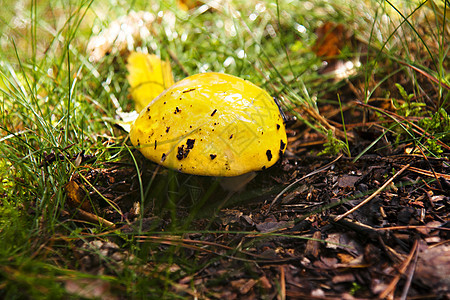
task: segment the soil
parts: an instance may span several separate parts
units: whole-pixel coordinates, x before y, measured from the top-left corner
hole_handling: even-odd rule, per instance
[[[88,168],[73,177],[67,187],[68,204],[62,217],[75,221],[88,232],[89,222],[98,223],[132,237],[139,243],[152,245],[150,259],[136,258],[126,250],[124,239],[87,238],[77,242],[74,267],[90,273],[115,274],[137,259],[149,269],[162,268],[170,270],[173,292],[181,296],[218,299],[339,299],[372,298],[448,299],[450,295],[450,226],[450,165],[447,158],[431,158],[416,154],[406,154],[405,149],[377,154],[365,154],[357,160],[343,156],[327,157],[307,154],[316,152],[313,140],[321,137],[306,129],[298,136],[298,129],[290,128],[290,146],[283,160],[272,168],[259,174],[241,193],[229,194],[217,186],[203,204],[197,195],[206,192],[218,179],[176,174],[179,186],[192,186],[184,190],[179,190],[175,202],[160,204],[151,195],[157,192],[157,186],[174,179],[173,174],[146,161],[139,153],[135,152],[144,187],[154,180],[141,212],[139,178],[133,163],[107,164],[102,168]],[[184,271],[187,265],[198,267],[192,275]],[[168,264],[163,258],[167,256],[176,256]],[[100,257],[98,251],[102,252],[110,261]],[[183,230],[178,235],[174,229]]]

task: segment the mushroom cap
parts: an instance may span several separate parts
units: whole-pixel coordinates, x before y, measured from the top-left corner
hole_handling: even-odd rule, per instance
[[[248,81],[230,75],[219,73],[203,73],[188,77],[176,83],[158,96],[142,111],[131,128],[130,137],[132,144],[140,150],[145,157],[161,165],[185,173],[209,176],[236,176],[253,171],[263,170],[273,165],[283,154],[287,144],[287,138],[283,120],[277,105],[267,92]]]

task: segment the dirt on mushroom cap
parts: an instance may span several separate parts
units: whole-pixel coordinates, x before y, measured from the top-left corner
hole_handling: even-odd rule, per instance
[[[166,167],[190,174],[213,176],[235,176],[254,171],[266,169],[274,164],[284,152],[287,142],[285,128],[278,107],[268,93],[250,82],[234,76],[218,73],[204,73],[191,76],[178,82],[156,98],[142,111],[131,129],[130,138],[133,144],[149,159]]]

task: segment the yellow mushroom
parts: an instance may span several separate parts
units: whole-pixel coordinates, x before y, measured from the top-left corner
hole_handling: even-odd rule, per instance
[[[163,166],[185,173],[198,175],[228,177],[237,176],[254,171],[263,170],[275,164],[285,151],[287,140],[283,119],[277,105],[267,92],[250,82],[234,76],[218,73],[204,73],[188,77],[176,83],[163,92],[143,109],[131,128],[130,137],[132,144],[140,150],[145,157]]]

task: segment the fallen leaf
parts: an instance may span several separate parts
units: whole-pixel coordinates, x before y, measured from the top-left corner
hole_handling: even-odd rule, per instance
[[[340,274],[335,276],[332,278],[332,282],[335,284],[346,282],[354,282],[355,280],[355,276],[351,273],[343,273],[345,274]]]
[[[242,294],[247,294],[253,287],[256,283],[257,281],[253,279],[250,279],[244,283],[239,289],[239,292]]]
[[[151,102],[155,98],[166,89],[174,84],[173,76],[170,64],[168,61],[162,61],[157,55],[133,52],[128,57],[127,67],[128,73],[127,79],[131,87],[131,95],[135,103],[136,112],[139,112]]]
[[[321,232],[319,231],[315,231],[312,237],[314,239],[312,240],[308,240],[306,245],[305,254],[305,255],[310,256],[316,258],[319,256],[321,242],[317,241],[317,240],[321,239]]]
[[[65,186],[65,188],[67,196],[67,203],[69,207],[74,208],[80,208],[84,210],[85,211],[90,212],[92,211],[92,207],[88,200],[84,191],[74,180],[68,182]]]
[[[419,253],[419,258],[414,276],[425,284],[439,293],[450,293],[450,245],[443,244],[435,247],[429,247]]]
[[[272,288],[272,286],[270,282],[266,276],[262,276],[259,280],[260,284],[264,290],[265,289],[268,290]]]
[[[352,40],[352,32],[342,24],[338,24],[331,22],[326,22],[316,30],[317,39],[311,50],[325,62],[323,67],[319,72],[323,74],[334,74],[336,80],[341,80],[355,74],[356,68],[360,63],[358,59],[346,61],[343,60],[338,57],[345,46],[351,46]]]
[[[224,209],[220,217],[222,225],[224,225],[224,226],[236,223],[239,223],[240,219],[243,214],[241,210]]]
[[[354,184],[359,180],[360,176],[344,175],[338,178],[338,186],[341,187],[354,187]]]
[[[354,260],[354,257],[351,255],[344,253],[338,253],[337,256],[342,264],[347,264]]]
[[[270,221],[268,222],[261,223],[256,225],[257,230],[263,233],[272,232],[282,228],[285,228],[288,222],[285,221],[275,222]]]
[[[335,56],[339,55],[345,43],[346,35],[346,30],[343,24],[336,24],[332,22],[326,22],[321,26],[316,29],[317,38],[316,42],[311,49],[316,53],[317,56],[322,57],[325,61]]]

